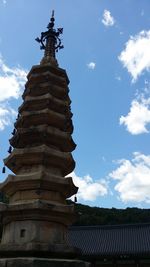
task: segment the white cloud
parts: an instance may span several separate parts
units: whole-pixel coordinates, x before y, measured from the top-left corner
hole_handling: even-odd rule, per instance
[[[105,162],[106,162],[106,158],[103,156],[102,157],[102,161]]]
[[[85,177],[80,177],[75,174],[75,172],[73,172],[68,176],[71,176],[73,179],[74,183],[79,189],[77,195],[79,200],[90,201],[94,201],[99,197],[106,195],[108,192],[106,182],[102,180],[100,181],[93,181],[92,177],[88,175],[84,176]]]
[[[7,1],[6,0],[2,0],[3,4],[6,5],[7,3]]]
[[[26,78],[27,72],[23,69],[19,67],[13,68],[9,68],[4,62],[4,61],[0,55],[0,102],[3,101],[13,98],[18,99],[20,96],[22,92],[23,87],[26,80]]]
[[[137,203],[141,202],[150,203],[150,155],[145,155],[138,152],[134,152],[136,153],[133,153],[133,158],[132,160],[128,160],[124,159],[120,161],[119,162],[120,166],[115,170],[109,174],[109,177],[115,180],[116,181],[118,181],[115,187],[115,189],[119,194],[120,199],[125,203],[131,202],[133,203]]]
[[[0,130],[2,130],[11,123],[13,118],[16,113],[11,107],[9,103],[10,99],[17,99],[21,96],[26,80],[27,71],[18,66],[18,67],[11,68],[6,65],[1,55],[0,56]]]
[[[150,44],[150,31],[141,31],[141,32],[133,37],[132,35],[126,44],[125,47],[125,48],[121,53],[119,57],[119,59],[122,63],[125,68],[127,68],[128,72],[130,73],[132,77],[132,81],[135,82],[136,80],[145,70],[150,71],[150,54],[149,50]]]
[[[94,70],[96,66],[96,63],[95,62],[91,62],[87,64],[87,67],[90,69]]]
[[[4,130],[4,128],[12,123],[17,114],[17,112],[8,105],[0,104],[0,131]]]
[[[110,27],[108,26],[113,26],[115,22],[114,17],[113,19],[113,15],[112,17],[110,11],[105,9],[103,13],[103,17],[102,22],[105,26]]]
[[[121,77],[119,76],[114,77],[117,79],[115,80],[121,81]]]
[[[131,102],[131,105],[129,113],[128,112],[127,116],[121,116],[120,119],[120,124],[126,126],[127,131],[134,135],[145,133],[147,133],[149,132],[147,128],[146,127],[150,122],[150,98],[145,99],[145,98],[142,97],[142,98],[138,100],[136,99]]]

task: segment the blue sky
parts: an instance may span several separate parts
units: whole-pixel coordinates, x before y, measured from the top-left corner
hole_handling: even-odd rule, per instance
[[[70,80],[70,96],[72,100],[72,106],[74,129],[73,137],[77,147],[73,154],[77,166],[72,174],[75,184],[79,186],[78,202],[94,206],[123,208],[136,206],[149,209],[150,197],[150,98],[150,19],[149,15],[150,5],[150,0],[75,0],[29,0],[0,0],[0,152],[0,167],[3,168],[3,160],[8,154],[9,140],[17,114],[17,110],[22,102],[21,97],[26,79],[26,75],[33,65],[39,64],[43,54],[38,45],[34,40],[41,32],[46,30],[52,10],[55,9],[56,27],[64,27],[63,42],[65,48],[56,56],[60,67],[66,69]],[[5,179],[10,172],[8,169],[6,174],[1,174],[1,181]]]

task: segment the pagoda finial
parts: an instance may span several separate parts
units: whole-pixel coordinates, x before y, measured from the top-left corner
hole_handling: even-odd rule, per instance
[[[44,32],[41,33],[41,38],[37,37],[35,40],[41,44],[40,49],[44,49],[45,51],[44,56],[41,62],[41,64],[53,64],[57,65],[57,61],[55,56],[55,52],[58,52],[58,50],[64,48],[64,47],[61,42],[60,35],[61,34],[63,33],[63,28],[57,28],[57,30],[54,29],[54,24],[55,20],[54,15],[54,9],[52,12],[52,15],[49,23],[47,27],[48,29],[48,31]]]
[[[54,10],[52,10],[52,18],[54,18]]]
[[[52,15],[49,23],[47,27],[49,29],[53,29],[54,25],[55,18],[54,17],[54,10],[52,10]]]

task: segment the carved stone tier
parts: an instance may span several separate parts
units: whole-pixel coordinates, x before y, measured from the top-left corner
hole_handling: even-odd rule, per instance
[[[1,204],[0,207],[0,211],[4,214],[5,214],[3,221],[4,224],[7,224],[11,222],[18,221],[21,225],[21,221],[31,220],[36,221],[48,221],[61,224],[65,227],[65,226],[70,224],[70,221],[74,221],[75,217],[74,212],[74,206],[72,205],[63,205],[56,203],[52,203],[48,201],[38,199],[31,202],[23,202],[22,200],[22,204],[20,203],[13,203],[13,205],[10,205],[2,204],[6,206],[1,208]],[[52,242],[48,238],[47,242]],[[28,237],[28,241],[30,239],[29,235]]]
[[[31,148],[33,146],[38,146],[44,144],[48,146],[53,146],[58,148],[62,151],[67,152],[73,151],[75,149],[76,145],[73,140],[71,136],[68,132],[65,132],[53,127],[46,125],[39,125],[41,126],[37,126],[28,128],[18,128],[16,133],[9,141],[12,146],[18,148],[22,148],[26,147],[30,144]]]
[[[61,99],[68,102],[69,103],[71,102],[69,96],[68,97],[67,87],[66,89],[55,85],[53,85],[53,83],[48,82],[44,81],[43,83],[39,84],[33,84],[29,86],[31,87],[26,87],[26,88],[22,96],[24,100],[27,95],[34,96],[41,96],[43,94],[51,93],[51,94],[59,99]]]
[[[25,86],[26,90],[27,89],[33,88],[33,86],[41,85],[46,82],[47,83],[49,84],[49,88],[51,85],[56,86],[57,95],[59,92],[59,97],[62,98],[66,98],[69,91],[69,90],[70,89],[66,90],[67,86],[66,80],[64,79],[60,79],[60,77],[59,76],[51,75],[51,73],[49,72],[42,73],[42,72],[38,74],[31,74],[28,78],[28,80]],[[50,91],[53,92],[53,90]],[[29,91],[30,93],[30,90]]]
[[[9,205],[1,204],[0,206],[0,210],[3,216],[3,234],[0,246],[0,252],[7,250],[13,245],[16,246],[16,250],[22,250],[23,246],[25,250],[30,249],[30,253],[31,252],[35,251],[33,250],[49,252],[52,251],[57,247],[63,250],[68,247],[67,242],[67,225],[69,225],[71,221],[74,221],[74,211],[73,206],[53,204],[46,201],[40,200],[35,201],[27,203]]]
[[[65,71],[57,67],[53,67],[48,65],[33,67],[28,75],[28,79],[23,97],[24,101],[19,110],[19,114],[15,126],[14,136],[10,139],[10,143],[13,149],[9,156],[4,161],[5,165],[16,175],[9,175],[5,182],[0,185],[0,191],[8,198],[9,204],[0,204],[0,210],[2,217],[3,230],[2,239],[0,246],[0,256],[5,254],[6,251],[13,253],[13,248],[20,253],[27,253],[32,255],[35,253],[48,253],[44,255],[49,257],[50,253],[56,254],[60,253],[74,253],[73,249],[68,247],[67,242],[67,227],[74,222],[76,216],[74,212],[74,206],[67,204],[66,199],[77,193],[78,188],[74,184],[71,177],[64,178],[74,170],[75,164],[71,153],[76,147],[71,136],[73,131],[72,118],[70,107],[71,102],[68,93],[69,92],[68,85],[69,81]]]
[[[33,67],[28,75],[28,81],[26,84],[25,88],[26,88],[23,94],[23,98],[24,100],[27,95],[34,96],[40,96],[49,93],[53,96],[68,102],[70,105],[70,99],[68,95],[69,89],[68,90],[68,85],[69,81],[66,72],[62,69],[58,68],[54,68],[51,66],[46,65],[48,66],[35,66]]]
[[[20,116],[15,124],[15,128],[27,128],[35,126],[40,125],[46,124],[57,128],[70,133],[70,135],[73,131],[73,126],[71,120],[62,114],[54,112],[54,111],[47,109],[45,109],[41,111],[37,111],[27,112],[29,111],[23,112],[22,116]]]
[[[67,113],[69,109],[69,104],[71,104],[67,102],[52,96],[50,93],[45,94],[40,96],[26,96],[24,102],[19,109],[19,111],[20,115],[23,111],[33,111],[42,110],[48,108],[49,108],[54,111],[58,112],[62,114],[66,114]]]
[[[50,75],[55,77],[55,78],[59,76],[59,79],[64,81],[64,79],[66,83],[69,84],[69,79],[67,74],[65,70],[61,68],[57,67],[57,68],[47,64],[48,65],[34,65],[29,72],[27,76],[28,80],[31,76],[31,75],[44,73],[44,72],[48,72],[48,71],[52,74]]]
[[[75,163],[71,154],[67,152],[63,152],[47,146],[46,145],[42,145],[42,146],[23,148],[25,149],[14,149],[12,153],[4,160],[5,165],[16,174],[21,174],[19,173],[23,172],[27,173],[33,169],[37,169],[35,168],[42,165],[48,167],[51,172],[52,173],[53,173],[52,169],[58,169],[63,177],[72,172],[75,166]]]
[[[78,188],[74,185],[71,177],[68,177],[64,178],[54,175],[52,175],[48,172],[43,167],[37,172],[35,172],[23,175],[9,175],[7,179],[2,183],[0,185],[0,191],[2,191],[9,199],[11,203],[32,200],[37,199],[44,199],[53,202],[58,202],[63,204],[67,204],[66,203],[65,199],[68,198],[77,193]]]
[[[37,41],[41,43],[41,47],[45,49],[45,53],[40,65],[33,66],[27,77],[27,82],[25,85],[25,90],[22,97],[24,101],[20,107],[19,112],[10,141],[11,146],[8,151],[11,154],[4,160],[4,164],[16,175],[9,175],[7,179],[0,185],[0,196],[4,203],[0,202],[0,222],[2,225],[2,236],[0,244],[0,267],[85,267],[89,265],[76,259],[79,254],[78,250],[69,246],[67,236],[68,226],[74,222],[76,217],[74,210],[74,205],[68,205],[66,199],[77,193],[78,188],[75,186],[71,177],[64,177],[74,170],[75,162],[71,154],[76,146],[71,136],[73,131],[72,116],[70,105],[71,103],[68,86],[69,80],[65,70],[59,68],[55,55],[55,50],[63,48],[59,36],[62,32],[62,28],[54,29],[54,12],[46,32],[41,34],[41,38],[36,38]]]
[[[59,252],[58,250],[57,255],[57,257],[55,258],[50,259],[46,259],[39,257],[33,256],[35,257],[27,257],[29,258],[22,257],[21,259],[21,255],[19,258],[12,258],[8,259],[4,258],[5,259],[0,259],[0,266],[3,267],[88,267],[91,265],[88,263],[84,262],[80,260],[74,259],[63,259],[64,253],[59,255],[63,256],[62,257],[62,260],[60,257],[60,259],[58,258]],[[54,258],[54,255],[53,256]]]
[[[55,68],[51,66],[43,66],[39,65],[41,66],[33,66],[27,77],[28,79],[28,83],[27,81],[26,86],[27,88],[29,84],[38,83],[38,84],[43,81],[52,81],[53,83],[54,84],[60,86],[64,88],[66,88],[66,84],[67,86],[69,82],[66,72],[62,69],[58,68]]]

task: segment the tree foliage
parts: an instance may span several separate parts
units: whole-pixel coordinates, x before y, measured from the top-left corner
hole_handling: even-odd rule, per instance
[[[124,224],[145,223],[150,223],[150,209],[129,208],[124,209],[120,209],[112,208],[110,209],[106,208],[92,207],[85,205],[79,204],[75,204],[75,210],[77,214],[77,219],[74,225],[107,225]]]

